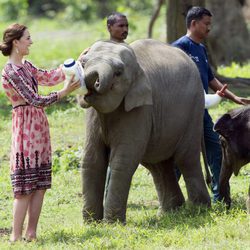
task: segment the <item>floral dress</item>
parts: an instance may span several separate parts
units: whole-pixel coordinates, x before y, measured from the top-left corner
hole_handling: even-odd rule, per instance
[[[48,121],[45,113],[43,107],[50,105],[58,100],[58,94],[53,92],[47,96],[38,95],[38,85],[48,86],[52,86],[62,82],[65,78],[61,68],[49,71],[38,69],[26,60],[21,66],[15,65],[11,63],[6,64],[2,72],[2,82],[4,90],[13,107],[12,114],[12,141],[10,157],[10,162],[11,180],[15,198],[19,195],[29,194],[36,190],[43,189],[47,189],[51,187],[51,146]]]

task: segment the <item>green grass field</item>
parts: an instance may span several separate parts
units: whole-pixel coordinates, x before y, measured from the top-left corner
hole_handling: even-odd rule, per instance
[[[250,217],[246,213],[245,200],[249,184],[250,168],[250,163],[242,169],[238,177],[231,177],[232,207],[228,212],[222,204],[213,204],[212,208],[195,207],[188,203],[177,211],[170,212],[161,217],[157,217],[158,202],[156,193],[152,179],[147,170],[140,166],[134,175],[129,196],[127,212],[127,224],[124,226],[120,224],[92,223],[88,224],[83,221],[81,212],[82,206],[80,171],[78,166],[84,144],[85,132],[85,111],[76,105],[73,94],[66,100],[47,109],[50,127],[55,169],[53,177],[53,188],[47,192],[38,230],[39,241],[31,243],[20,242],[11,246],[8,242],[12,218],[12,205],[13,201],[9,175],[9,153],[11,133],[11,109],[4,94],[0,90],[0,214],[0,249],[111,249],[250,249]],[[29,59],[38,66],[48,68],[59,65],[65,59],[69,57],[76,58],[83,49],[90,46],[94,41],[107,35],[104,22],[95,23],[90,25],[78,24],[71,26],[43,20],[37,20],[29,24],[34,42]],[[231,65],[231,67],[221,68],[221,73],[229,76],[235,76],[240,71],[244,72],[244,77],[250,78],[249,64],[242,67]],[[225,112],[238,106],[228,101],[223,101],[217,108],[210,111],[215,120]],[[146,35],[144,28],[134,27],[131,31],[130,41]],[[241,95],[250,98],[249,87],[238,87],[228,86]],[[1,56],[0,61],[1,69],[7,59]],[[186,195],[184,182],[181,178],[180,183],[183,191]],[[158,40],[163,31],[156,31]],[[42,89],[41,93],[48,93],[48,89]],[[1,32],[4,26],[0,25]]]

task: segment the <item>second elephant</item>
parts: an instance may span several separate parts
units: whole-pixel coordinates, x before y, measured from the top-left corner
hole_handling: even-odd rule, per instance
[[[87,131],[85,149],[85,154],[82,167],[83,195],[84,199],[83,214],[84,218],[97,220],[104,219],[110,221],[120,220],[124,222],[126,218],[127,199],[133,174],[140,163],[151,171],[160,201],[160,211],[166,211],[177,207],[183,204],[185,200],[174,173],[174,165],[177,164],[183,175],[187,190],[188,197],[193,203],[210,205],[210,198],[205,183],[200,164],[200,147],[203,123],[204,103],[204,95],[199,73],[197,67],[187,55],[182,51],[155,40],[146,39],[135,41],[129,46],[125,44],[103,41],[96,42],[82,60],[86,78],[85,79],[88,92],[80,101],[81,104],[86,103],[91,107],[86,111],[87,123]],[[108,190],[107,200],[103,206],[104,188],[107,168],[110,163],[111,170],[111,178]]]

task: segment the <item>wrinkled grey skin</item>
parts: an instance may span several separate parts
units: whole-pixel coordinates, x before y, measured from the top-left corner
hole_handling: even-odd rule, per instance
[[[230,207],[231,203],[230,190],[228,189],[229,185],[229,180],[233,172],[237,176],[241,168],[245,165],[250,162],[250,107],[249,105],[231,111],[225,114],[215,123],[214,130],[220,134],[220,138],[222,149],[222,167],[220,175],[220,195],[223,201],[227,204],[228,208]],[[248,201],[247,203],[248,211],[249,213],[250,201],[250,187],[249,185]]]
[[[140,163],[151,171],[157,191],[160,203],[160,213],[181,206],[184,202],[184,198],[174,173],[173,164],[177,164],[183,174],[187,189],[188,197],[193,203],[210,205],[210,198],[204,180],[200,163],[200,147],[204,108],[204,95],[199,73],[196,66],[188,56],[180,50],[154,40],[138,40],[129,46],[124,44],[105,41],[96,42],[82,60],[86,77],[86,85],[89,90],[88,94],[82,99],[78,99],[81,105],[85,107],[84,101],[91,107],[86,111],[87,129],[85,152],[82,169],[83,195],[84,199],[83,218],[88,219],[126,222],[126,206],[132,177]],[[111,176],[107,198],[103,207],[105,179],[108,163],[111,168]]]

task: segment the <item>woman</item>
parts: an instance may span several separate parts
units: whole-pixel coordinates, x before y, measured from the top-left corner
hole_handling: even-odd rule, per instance
[[[38,94],[38,85],[48,86],[52,86],[62,82],[65,78],[61,68],[49,71],[38,69],[23,57],[29,54],[29,48],[33,43],[28,30],[26,26],[19,24],[13,24],[4,31],[3,38],[3,42],[0,46],[3,55],[9,57],[7,62],[2,72],[2,82],[4,90],[13,107],[12,116],[12,141],[10,161],[11,180],[14,194],[13,215],[13,224],[12,233],[10,241],[16,241],[22,239],[22,230],[26,214],[28,214],[28,219],[25,237],[28,241],[36,239],[37,226],[43,202],[44,195],[47,189],[51,187],[51,147],[48,122],[43,107],[44,107],[56,102],[71,92],[79,87],[79,81],[75,82],[72,78],[60,91],[51,93],[47,96],[42,96]]]

